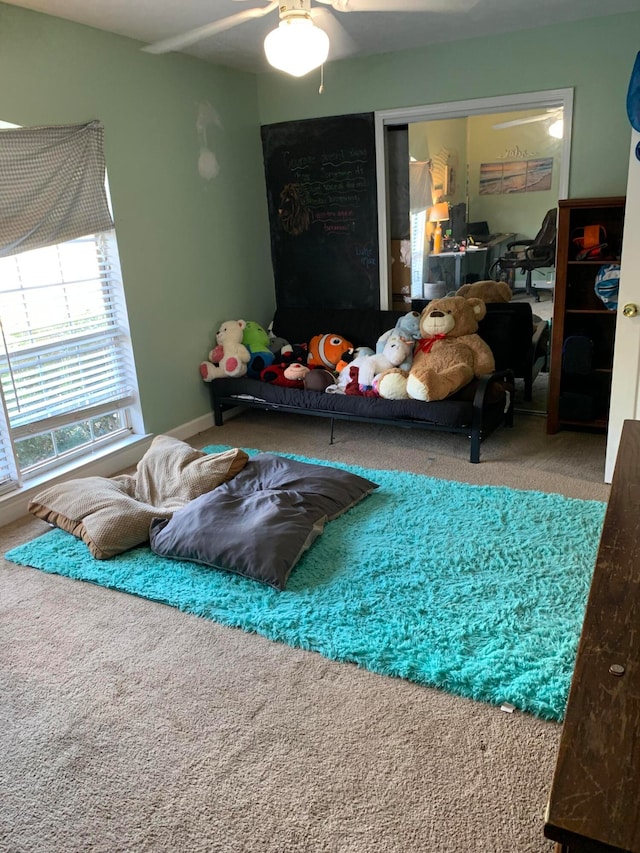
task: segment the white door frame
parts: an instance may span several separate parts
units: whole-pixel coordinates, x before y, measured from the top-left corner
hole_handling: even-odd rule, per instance
[[[380,309],[387,310],[390,306],[390,237],[388,231],[388,180],[385,151],[385,126],[454,118],[464,118],[472,115],[551,107],[563,107],[564,128],[559,181],[559,199],[568,198],[573,98],[573,88],[560,89],[420,106],[378,111],[374,114],[378,211],[380,289]]]
[[[640,420],[640,315],[628,318],[623,313],[624,304],[629,303],[640,306],[640,283],[637,270],[640,260],[640,249],[637,236],[640,225],[640,160],[636,153],[640,140],[640,133],[633,130],[631,136],[628,182],[626,198],[619,292],[614,349],[611,398],[608,425],[605,472],[605,481],[609,484],[612,480],[624,419]]]

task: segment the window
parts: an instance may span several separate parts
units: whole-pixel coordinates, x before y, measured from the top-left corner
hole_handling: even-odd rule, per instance
[[[23,476],[131,430],[127,409],[134,401],[135,378],[128,345],[128,335],[114,231],[82,238],[0,259],[0,320],[2,336],[0,358],[3,396],[18,469]]]
[[[23,481],[132,433],[132,423],[137,421],[137,388],[114,228],[57,242],[44,240],[42,246],[0,256],[0,491],[15,488]]]

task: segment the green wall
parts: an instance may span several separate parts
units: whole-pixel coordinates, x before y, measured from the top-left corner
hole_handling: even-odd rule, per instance
[[[161,433],[209,412],[208,389],[199,376],[198,365],[207,355],[220,322],[240,316],[267,324],[273,312],[274,296],[259,128],[255,76],[213,66],[183,55],[152,56],[141,52],[139,42],[0,3],[0,119],[24,126],[77,123],[98,117],[104,123],[107,166],[146,430]],[[200,142],[196,128],[199,105],[209,103],[217,112],[221,126],[208,128],[207,142],[219,161],[219,176],[208,182],[197,173]]]
[[[558,204],[562,152],[562,140],[551,137],[547,132],[548,122],[535,122],[493,131],[493,124],[519,116],[540,114],[541,110],[528,111],[508,114],[471,116],[468,121],[469,137],[469,219],[474,221],[485,220],[489,222],[492,232],[515,233],[521,237],[534,238],[539,230],[546,212]],[[519,161],[538,157],[553,158],[553,164],[550,190],[481,196],[479,190],[480,167],[482,163],[492,163],[501,161]],[[527,156],[504,156],[505,152],[514,151],[528,152]]]
[[[499,36],[479,38],[397,53],[331,63],[325,68],[324,93],[319,96],[317,72],[297,81],[275,74],[261,75],[257,81],[261,124],[294,119],[442,103],[536,91],[574,87],[574,110],[570,186],[571,197],[618,195],[626,192],[630,130],[624,106],[628,81],[640,43],[640,13],[629,13]]]

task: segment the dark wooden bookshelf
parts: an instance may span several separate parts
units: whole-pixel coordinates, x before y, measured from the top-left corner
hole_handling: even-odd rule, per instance
[[[620,262],[624,220],[625,198],[621,197],[563,199],[559,202],[556,267],[550,360],[547,432],[554,435],[561,428],[605,431],[608,423],[616,318],[616,311],[608,310],[595,291],[595,279],[601,265]],[[600,258],[577,260],[580,248],[573,239],[583,226],[602,225],[606,233],[606,245]],[[590,341],[591,355],[581,373],[568,370],[565,352],[569,338]]]

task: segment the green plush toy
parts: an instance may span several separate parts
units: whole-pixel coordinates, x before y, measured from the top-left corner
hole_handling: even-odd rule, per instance
[[[247,368],[248,377],[259,378],[261,371],[272,364],[274,360],[274,355],[269,346],[270,341],[269,336],[264,328],[254,321],[247,321],[243,334],[242,343],[249,351],[251,358]]]
[[[243,336],[242,343],[253,352],[269,351],[269,337],[265,329],[257,323],[253,321],[247,321]]]

